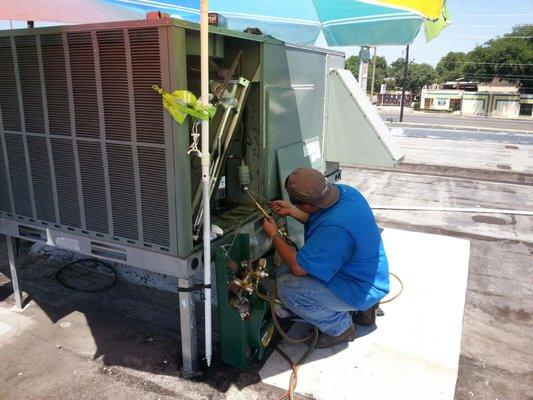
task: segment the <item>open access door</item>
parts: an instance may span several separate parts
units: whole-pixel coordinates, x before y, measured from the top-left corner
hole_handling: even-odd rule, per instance
[[[324,147],[325,160],[354,164],[381,166],[396,166],[403,160],[404,155],[392,136],[389,130],[350,71],[342,69],[332,69],[328,72],[327,81],[327,96]]]

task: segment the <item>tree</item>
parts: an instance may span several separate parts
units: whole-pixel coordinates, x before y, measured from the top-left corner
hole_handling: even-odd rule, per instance
[[[466,54],[462,52],[450,52],[440,59],[436,66],[436,79],[438,83],[443,83],[448,81],[452,81],[463,77],[465,68],[465,62],[467,58]]]
[[[355,77],[358,78],[359,70],[359,57],[356,55],[351,55],[345,62],[345,69],[346,69],[350,70]]]
[[[375,55],[375,68],[374,93],[379,93],[381,84],[386,83],[385,79],[387,78],[388,68],[387,63],[385,57]],[[370,88],[374,59],[374,55],[369,62],[369,70],[368,74],[369,86]]]
[[[436,73],[434,68],[430,65],[426,63],[416,64],[418,63],[413,63],[408,69],[409,79],[407,88],[413,92],[413,94],[419,94],[424,86],[434,83],[436,78]]]
[[[468,53],[464,71],[467,78],[471,80],[476,80],[482,82],[489,82],[496,78],[507,80],[521,85],[525,92],[533,92],[533,25],[519,25],[514,27],[510,33],[506,34],[499,38],[489,40],[482,45],[478,46]]]
[[[401,87],[403,84],[404,70],[405,62],[405,58],[398,58],[397,60],[393,61],[390,65],[388,73],[389,77],[393,77],[397,87]],[[410,66],[413,62],[412,60],[409,62]]]
[[[420,93],[421,89],[426,85],[434,83],[436,76],[435,69],[430,65],[425,63],[419,64],[411,60],[408,66],[406,89],[410,91],[415,95]],[[399,58],[392,63],[391,64],[389,70],[389,76],[394,78],[397,86],[402,87],[403,83],[405,62],[405,58]]]
[[[381,84],[386,83],[384,78],[387,78],[388,68],[387,63],[385,57],[380,56],[376,56],[376,66],[374,86],[374,93],[379,93],[380,88]],[[351,71],[354,76],[358,79],[359,69],[359,57],[356,55],[352,55],[346,60],[345,64],[345,68]],[[373,55],[368,64],[368,88],[370,92],[371,77],[372,75],[373,61],[374,57]]]

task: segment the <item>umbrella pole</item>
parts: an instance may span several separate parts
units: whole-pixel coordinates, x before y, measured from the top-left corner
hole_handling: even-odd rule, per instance
[[[212,355],[212,333],[211,310],[211,257],[210,198],[209,191],[210,181],[209,126],[209,120],[202,120],[201,125],[201,154],[202,179],[203,225],[203,245],[205,298],[204,302],[205,324],[205,354],[207,366],[210,366]],[[201,100],[203,105],[207,106],[209,102],[208,37],[208,0],[201,0],[200,41],[201,75]]]

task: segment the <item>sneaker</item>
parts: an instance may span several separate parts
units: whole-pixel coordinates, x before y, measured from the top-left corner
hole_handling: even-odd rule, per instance
[[[356,327],[352,324],[346,331],[337,336],[331,336],[326,334],[322,332],[319,333],[319,336],[315,348],[327,348],[335,346],[342,343],[347,343],[353,341],[356,337]]]
[[[356,325],[367,326],[371,326],[375,324],[375,322],[377,311],[379,307],[379,302],[367,310],[365,311],[357,311],[353,317],[353,321]]]

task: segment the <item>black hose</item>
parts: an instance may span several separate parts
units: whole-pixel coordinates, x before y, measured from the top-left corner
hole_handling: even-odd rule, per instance
[[[292,400],[294,396],[294,392],[296,388],[297,384],[297,373],[300,366],[305,363],[314,350],[318,339],[319,333],[317,328],[314,329],[312,336],[312,340],[307,351],[300,358],[296,363],[278,346],[276,350],[289,364],[291,367],[291,374],[289,382],[289,388],[285,394],[278,398],[278,400]]]
[[[116,269],[110,264],[100,260],[90,258],[86,258],[73,261],[64,265],[56,272],[55,277],[58,282],[63,286],[70,289],[75,291],[89,293],[93,293],[102,292],[110,288],[115,285],[118,279],[118,275]],[[113,278],[111,282],[101,287],[88,289],[77,287],[72,285],[68,283],[63,279],[63,275],[66,270],[74,265],[82,265],[86,264],[89,266],[97,264],[104,267],[110,272]]]
[[[276,400],[292,400],[297,383],[297,372],[299,368],[308,358],[314,350],[318,339],[319,333],[318,329],[315,327],[309,336],[302,338],[294,338],[284,331],[275,312],[276,304],[283,304],[277,298],[277,289],[276,284],[269,288],[266,295],[259,292],[257,285],[255,292],[259,297],[269,303],[273,322],[276,328],[283,338],[292,343],[300,343],[311,340],[309,348],[304,354],[296,363],[278,346],[276,350],[288,363],[291,367],[291,373],[288,390],[280,397]]]

